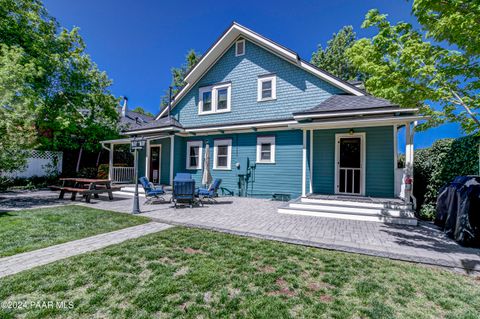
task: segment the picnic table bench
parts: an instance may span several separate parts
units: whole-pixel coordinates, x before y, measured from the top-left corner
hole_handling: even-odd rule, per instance
[[[113,201],[113,191],[120,190],[122,187],[111,186],[111,180],[99,179],[77,178],[61,178],[58,180],[62,181],[62,186],[50,186],[51,189],[60,190],[59,199],[63,199],[66,192],[67,193],[72,193],[71,198],[72,201],[75,201],[77,194],[82,194],[88,204],[90,202],[92,195],[96,198],[99,198],[98,194],[103,193],[108,193],[109,199]]]

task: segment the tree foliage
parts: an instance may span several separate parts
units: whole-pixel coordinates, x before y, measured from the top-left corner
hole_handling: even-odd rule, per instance
[[[100,71],[85,52],[85,45],[76,27],[70,31],[60,27],[56,20],[50,16],[39,0],[0,0],[0,42],[1,46],[0,83],[7,85],[0,89],[1,112],[10,114],[2,120],[1,127],[15,127],[30,134],[8,134],[2,136],[2,143],[15,144],[22,149],[27,149],[36,143],[40,148],[54,150],[76,149],[81,146],[87,150],[96,150],[100,147],[97,141],[115,136],[118,114],[115,108],[117,101],[108,89],[112,83],[105,73]],[[9,153],[2,149],[2,157]],[[19,135],[26,137],[25,144]],[[31,134],[34,128],[37,134]]]
[[[436,199],[439,191],[442,186],[451,181],[457,176],[470,175],[477,175],[479,167],[478,148],[479,148],[480,138],[476,136],[469,136],[456,139],[442,139],[435,142],[428,148],[417,150],[415,154],[414,167],[415,180],[414,189],[414,194],[420,207],[420,216],[429,219],[434,218]]]
[[[144,107],[139,106],[135,107],[132,111],[143,115],[146,115],[151,117],[155,117],[153,116],[155,115],[150,112],[144,110],[146,109],[142,108]]]
[[[185,85],[185,80],[184,82],[185,77],[188,72],[200,59],[201,55],[197,53],[192,49],[190,49],[185,58],[185,63],[179,67],[174,67],[171,69],[172,79],[172,84],[171,82],[172,89],[172,96],[175,96]],[[169,93],[168,89],[165,94],[161,100],[161,108],[168,106]]]
[[[353,30],[353,26],[344,26],[338,33],[334,33],[332,38],[327,43],[325,49],[320,45],[318,45],[318,49],[312,54],[311,63],[323,70],[327,71],[344,80],[360,80],[364,77],[357,67],[351,63],[346,54],[347,50],[356,42],[356,34]]]
[[[474,115],[480,108],[480,59],[478,52],[479,38],[470,38],[470,42],[477,42],[471,46],[466,44],[468,37],[478,31],[464,31],[464,22],[452,11],[461,3],[467,5],[468,1],[441,1],[445,7],[439,12],[434,11],[438,8],[433,1],[421,1],[415,0],[413,6],[413,11],[426,32],[414,29],[410,23],[400,22],[394,25],[387,20],[387,16],[376,10],[369,11],[363,24],[362,28],[377,28],[377,34],[371,38],[359,39],[347,52],[347,56],[360,71],[369,74],[364,84],[370,93],[388,99],[405,107],[419,107],[422,113],[431,117],[426,127],[446,122],[459,122],[466,133],[479,132],[479,126],[468,112],[470,109]],[[428,41],[430,36],[434,40],[447,40],[459,47],[457,51],[442,43]],[[479,20],[480,16],[477,4],[477,10],[472,10],[469,20]],[[437,102],[442,109],[435,110],[426,103]],[[441,25],[436,27],[433,21],[436,17],[441,20]],[[460,41],[455,40],[458,33]]]

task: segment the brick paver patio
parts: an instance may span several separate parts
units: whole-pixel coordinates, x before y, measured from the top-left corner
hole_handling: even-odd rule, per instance
[[[164,230],[173,226],[156,222],[148,223],[119,230],[69,242],[48,247],[7,257],[0,258],[0,278],[6,276],[59,260],[84,253],[93,251],[131,239],[137,238],[148,234]]]
[[[159,203],[152,205],[142,205],[142,215],[148,216],[159,222],[169,224],[203,228],[236,234],[269,239],[312,246],[415,262],[455,268],[469,272],[480,272],[480,249],[462,247],[452,240],[448,238],[431,223],[420,222],[417,227],[367,222],[281,214],[277,213],[277,208],[286,203],[258,199],[231,197],[218,198],[218,204],[207,204],[203,207],[173,209],[169,203]],[[129,213],[132,206],[132,197],[121,197],[117,195],[113,201],[107,201],[104,197],[89,204],[81,203],[91,207]],[[45,192],[44,196],[52,196]],[[146,200],[141,198],[141,204]],[[0,201],[0,210],[3,205]]]

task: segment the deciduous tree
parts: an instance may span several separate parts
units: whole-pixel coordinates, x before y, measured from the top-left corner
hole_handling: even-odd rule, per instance
[[[324,70],[329,72],[338,77],[345,80],[360,80],[364,77],[357,67],[351,63],[346,54],[346,51],[356,42],[356,34],[353,30],[353,26],[344,26],[338,33],[334,33],[332,38],[327,42],[327,46],[324,48],[319,44],[317,51],[312,54],[311,63]]]
[[[417,0],[413,4],[413,10],[424,30],[415,30],[411,24],[403,22],[391,24],[385,15],[376,10],[371,10],[367,15],[362,28],[377,28],[377,34],[371,38],[365,38],[357,41],[346,53],[349,58],[360,71],[368,74],[365,84],[368,91],[374,95],[386,98],[405,107],[420,107],[422,113],[431,117],[426,127],[446,122],[458,122],[466,133],[478,133],[480,127],[475,117],[480,107],[480,63],[478,29],[466,28],[464,24],[480,20],[480,7],[469,1],[438,1],[442,6],[436,6],[437,1]],[[463,21],[454,11],[459,8],[469,11],[467,20]],[[433,109],[430,105],[437,102],[441,109]],[[439,26],[432,22],[436,19],[439,21]],[[438,41],[449,41],[450,45]]]

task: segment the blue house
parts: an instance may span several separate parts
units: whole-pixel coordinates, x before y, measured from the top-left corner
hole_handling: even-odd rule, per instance
[[[201,183],[206,146],[209,145],[211,173],[214,178],[222,178],[224,192],[239,195],[270,197],[275,194],[291,198],[321,196],[346,196],[358,198],[403,199],[406,204],[410,202],[409,186],[404,183],[411,175],[411,165],[413,158],[413,132],[416,121],[421,119],[416,108],[401,108],[386,100],[374,97],[355,85],[338,78],[301,59],[298,54],[234,22],[208,50],[186,76],[186,85],[173,99],[169,108],[165,108],[153,121],[137,121],[123,133],[130,137],[144,137],[147,141],[147,148],[139,155],[140,174],[159,184],[172,184],[175,173],[188,171],[195,177],[197,185]],[[397,169],[397,150],[398,130],[403,127],[406,132],[406,169]],[[126,141],[104,141],[112,145]],[[111,178],[114,169],[111,161]]]

